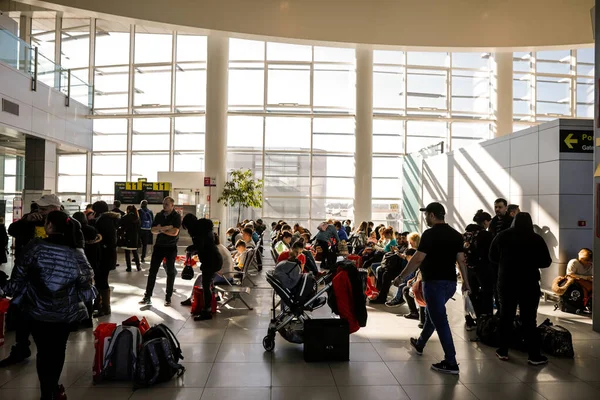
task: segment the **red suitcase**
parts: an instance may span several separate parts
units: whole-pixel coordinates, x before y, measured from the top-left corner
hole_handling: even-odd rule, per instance
[[[5,340],[5,321],[7,313],[9,308],[10,302],[8,299],[4,298],[0,298],[0,346],[1,348],[4,344]]]
[[[195,315],[199,315],[204,308],[204,297],[203,288],[200,286],[194,286],[192,295],[192,299],[191,314]],[[212,313],[216,313],[217,307],[216,297],[213,291],[212,295],[211,308]]]
[[[104,363],[105,353],[108,348],[109,342],[117,326],[115,323],[100,323],[94,331],[94,341],[95,353],[93,365],[93,382],[96,383],[101,381],[103,367]]]

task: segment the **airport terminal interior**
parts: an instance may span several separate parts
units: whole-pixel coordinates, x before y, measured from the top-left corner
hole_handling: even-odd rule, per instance
[[[0,361],[0,388],[0,399],[262,400],[453,399],[573,400],[600,399],[600,313],[591,306],[599,289],[592,276],[600,267],[591,254],[600,250],[600,135],[597,61],[594,0],[419,1],[379,0],[170,0],[81,2],[74,0],[0,0],[0,239],[6,247],[6,258],[0,255]],[[85,292],[77,285],[57,288],[55,271],[72,249],[43,261],[56,246],[69,246],[52,210],[65,212],[66,226],[93,225],[100,236],[85,237],[86,268],[96,275]],[[141,383],[144,368],[155,369],[145,328],[123,328],[124,321],[135,316],[152,326],[165,324],[180,344],[184,374],[172,373],[161,382]],[[209,269],[214,239],[220,241],[232,278]],[[79,307],[77,321],[37,310],[48,303],[65,310]],[[287,286],[280,270],[300,271],[293,286]],[[135,339],[113,347],[121,327]],[[64,354],[59,329],[69,331]],[[130,364],[116,368],[119,351]],[[87,269],[75,266],[80,282]],[[193,278],[186,277],[188,263],[194,266]],[[247,182],[232,185],[242,172]],[[145,291],[156,280],[152,299]],[[129,361],[127,348],[138,354]],[[227,196],[232,187],[242,194]]]

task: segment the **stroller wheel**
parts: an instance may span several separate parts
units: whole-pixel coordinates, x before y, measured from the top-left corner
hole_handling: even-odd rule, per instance
[[[275,346],[275,342],[274,337],[268,335],[263,338],[263,346],[265,350],[269,352],[273,351],[273,350]]]

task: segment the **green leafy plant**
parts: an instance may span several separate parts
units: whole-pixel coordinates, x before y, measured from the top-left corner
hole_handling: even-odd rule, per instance
[[[238,209],[238,214],[237,221],[240,222],[242,208],[261,208],[263,200],[262,196],[263,180],[254,180],[253,171],[246,169],[238,169],[230,172],[230,179],[225,184],[221,195],[217,201]]]

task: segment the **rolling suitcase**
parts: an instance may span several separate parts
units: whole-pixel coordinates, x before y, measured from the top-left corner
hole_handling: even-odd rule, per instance
[[[307,362],[332,361],[349,361],[349,326],[348,321],[341,319],[312,319],[304,321],[304,360]]]

